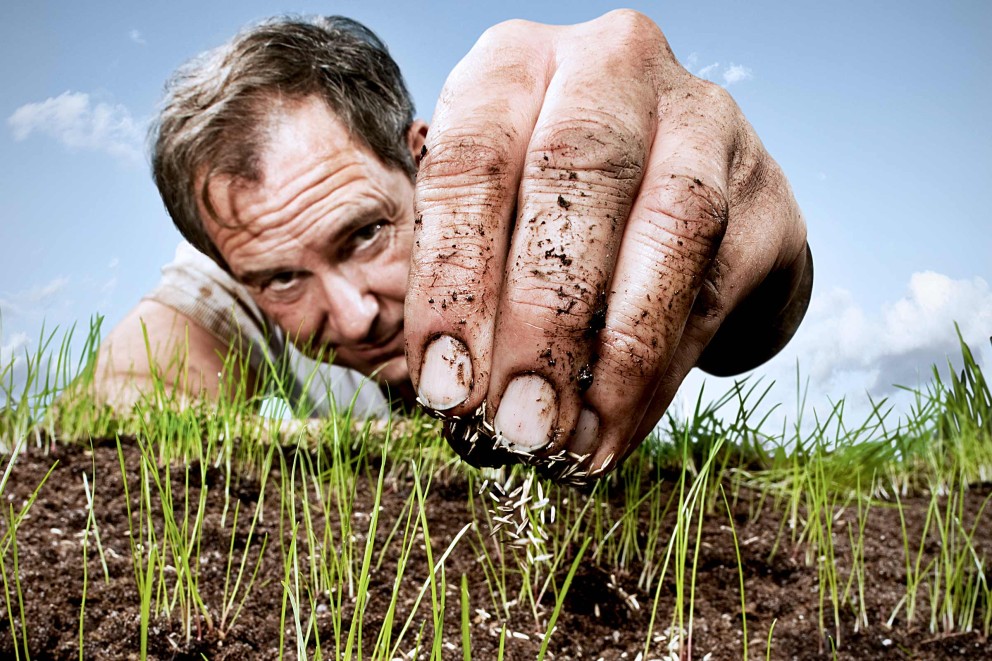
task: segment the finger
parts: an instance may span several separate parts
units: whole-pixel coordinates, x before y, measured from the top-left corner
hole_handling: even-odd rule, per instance
[[[737,374],[771,357],[789,339],[805,313],[813,281],[812,255],[806,242],[806,229],[801,213],[782,172],[761,148],[754,155],[736,159],[745,163],[731,178],[730,221],[720,248],[694,304],[692,313],[674,355],[634,436],[637,440],[648,435],[666,410],[689,371],[696,365],[719,375]],[[770,350],[764,341],[767,336],[779,337]],[[754,251],[754,245],[775,247],[764,251]],[[726,341],[718,338],[728,334]]]
[[[633,436],[636,440],[646,438],[653,430],[672,402],[684,380],[693,367],[700,366],[704,355],[712,344],[714,336],[732,324],[723,312],[724,305],[714,306],[700,300],[701,296],[697,300],[694,311],[667,371],[661,379],[653,399],[646,407],[645,414]],[[778,323],[777,314],[781,314],[786,325],[795,326],[802,317],[809,299],[809,291],[812,285],[813,266],[811,253],[807,247],[803,252],[805,259],[794,268],[796,283],[795,295],[787,300],[785,309],[777,313],[770,313],[763,318],[773,329]],[[709,281],[703,286],[712,291],[717,291],[717,283]],[[636,444],[630,444],[623,453],[627,455],[636,448]],[[722,261],[719,253],[716,262]],[[712,310],[719,310],[715,315]]]
[[[590,464],[592,470],[606,469],[624,455],[645,411],[680,344],[698,294],[724,236],[729,216],[729,173],[737,128],[732,113],[718,105],[724,95],[713,86],[703,84],[692,87],[695,94],[712,95],[714,103],[702,103],[703,114],[696,113],[691,119],[678,112],[668,112],[660,124],[642,186],[625,231],[608,302],[605,326],[599,333],[599,359],[593,370],[593,383],[585,395],[588,406],[598,417],[598,440]]]
[[[439,100],[419,170],[416,191],[416,230],[405,313],[407,359],[413,383],[426,407],[456,415],[467,414],[484,402],[489,382],[494,325],[523,157],[551,71],[546,39],[534,38],[531,33],[546,27],[516,21],[489,30],[451,74]]]
[[[615,460],[627,455],[654,427],[669,405],[688,372],[713,352],[715,337],[731,336],[729,342],[719,342],[720,355],[722,370],[728,363],[732,370],[746,362],[752,368],[756,363],[749,356],[753,351],[747,340],[739,341],[740,336],[753,337],[754,328],[748,328],[749,335],[741,331],[751,322],[763,327],[766,335],[781,322],[794,330],[805,309],[812,283],[812,265],[806,243],[805,223],[783,173],[764,149],[729,97],[719,91],[709,107],[720,111],[713,114],[711,125],[728,126],[734,134],[727,178],[728,199],[727,228],[692,305],[690,314],[667,367],[658,377],[653,396],[642,395],[638,409],[646,412],[631,436],[625,440],[623,430],[614,430],[613,438],[602,438],[603,447],[594,459],[600,466],[610,455]],[[761,349],[761,360],[769,358],[769,351]],[[735,323],[742,315],[748,319],[744,324]]]
[[[552,455],[566,445],[582,419],[582,430],[588,427],[590,412],[583,412],[581,397],[595,353],[596,330],[604,325],[608,289],[625,224],[637,192],[656,125],[657,92],[652,77],[635,74],[642,63],[628,60],[614,62],[608,78],[601,70],[579,65],[583,57],[564,57],[548,89],[543,108],[526,153],[518,201],[519,206],[499,308],[488,405],[495,414],[493,425],[510,447],[520,452],[541,448],[544,455]],[[574,39],[579,43],[590,43],[591,39]],[[592,25],[576,27],[593,31]]]
[[[720,322],[698,363],[705,371],[722,376],[738,374],[761,364],[781,350],[796,331],[808,305],[813,276],[812,256],[806,243],[806,225],[787,180],[779,167],[761,146],[750,126],[744,125],[742,143],[752,146],[737,160],[740,164],[732,177],[730,223],[717,259],[720,268],[712,279],[714,293],[710,316]]]

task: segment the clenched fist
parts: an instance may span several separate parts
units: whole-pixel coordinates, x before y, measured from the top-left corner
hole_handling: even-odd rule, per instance
[[[416,232],[405,311],[407,361],[422,404],[445,419],[447,439],[473,464],[501,464],[524,458],[567,482],[605,474],[647,437],[693,365],[722,376],[748,370],[773,356],[791,337],[805,313],[812,285],[812,266],[803,219],[787,181],[731,98],[722,88],[692,76],[677,61],[657,25],[634,11],[617,11],[585,24],[555,27],[514,20],[489,29],[449,76],[435,112],[416,183]]]

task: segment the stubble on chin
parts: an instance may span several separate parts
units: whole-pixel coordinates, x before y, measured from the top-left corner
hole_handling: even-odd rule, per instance
[[[377,372],[376,380],[383,384],[400,385],[407,385],[410,381],[409,370],[407,366],[405,354],[402,354],[393,358],[381,365]]]

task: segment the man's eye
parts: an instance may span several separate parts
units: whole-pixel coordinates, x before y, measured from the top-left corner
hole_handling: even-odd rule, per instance
[[[298,280],[297,274],[293,272],[283,272],[277,274],[265,283],[264,289],[277,293],[287,291],[293,287]]]
[[[353,235],[353,242],[356,247],[361,247],[361,245],[369,243],[375,239],[379,235],[386,225],[386,221],[378,221],[369,224],[357,230]]]

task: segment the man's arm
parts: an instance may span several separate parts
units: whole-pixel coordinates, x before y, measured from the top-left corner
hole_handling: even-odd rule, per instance
[[[221,389],[221,375],[230,348],[193,319],[159,302],[144,299],[111,332],[102,343],[98,353],[93,392],[98,399],[120,410],[125,410],[154,391],[156,381],[160,381],[167,395],[175,394],[187,401],[203,397],[216,398]],[[238,384],[242,377],[240,361],[232,360],[227,383]],[[255,375],[249,372],[245,377],[250,390],[254,389],[256,382]]]

